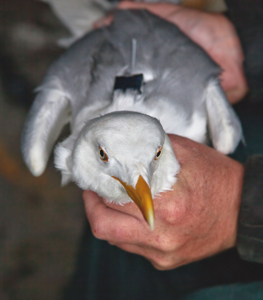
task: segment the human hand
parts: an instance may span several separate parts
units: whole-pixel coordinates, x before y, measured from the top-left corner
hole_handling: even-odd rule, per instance
[[[241,195],[243,176],[243,166],[239,163],[206,146],[178,136],[170,135],[171,140],[175,154],[181,166],[181,170],[178,176],[178,180],[173,187],[173,190],[162,194],[153,200],[155,212],[155,228],[152,232],[135,203],[129,203],[123,206],[109,203],[92,192],[86,190],[83,194],[86,212],[93,233],[97,238],[102,239],[126,251],[143,256],[151,262],[156,269],[167,270],[207,257],[234,246],[236,242],[237,221]]]
[[[173,4],[165,3],[149,3],[124,1],[119,3],[118,8],[121,9],[146,9],[170,22],[175,24],[191,39],[204,49],[216,63],[220,65],[223,71],[220,77],[222,88],[223,88],[230,103],[233,104],[242,99],[248,91],[247,83],[244,75],[243,64],[244,58],[240,43],[236,31],[230,21],[221,14],[209,13],[203,12],[196,10]],[[112,16],[108,16],[108,17],[96,23],[94,27],[99,27],[103,25],[108,25],[112,20]]]

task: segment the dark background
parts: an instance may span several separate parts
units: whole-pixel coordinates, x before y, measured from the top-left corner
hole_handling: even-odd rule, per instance
[[[20,135],[27,112],[34,97],[33,91],[40,83],[49,65],[63,50],[56,45],[58,38],[70,36],[44,2],[33,0],[0,0],[0,300],[59,300],[73,270],[79,239],[83,225],[84,213],[80,190],[72,184],[64,188],[60,188],[60,173],[54,169],[52,158],[44,175],[38,178],[32,176],[23,163],[20,151]]]
[[[73,183],[64,188],[60,188],[60,173],[54,169],[52,157],[45,173],[40,178],[34,178],[29,172],[23,162],[20,151],[20,137],[27,112],[34,98],[33,90],[40,84],[48,66],[64,50],[57,46],[57,39],[70,36],[67,31],[52,13],[45,3],[35,0],[0,0],[0,300],[60,300],[66,287],[73,270],[85,217],[80,191]],[[258,153],[262,152],[261,142],[253,143],[254,140],[262,141],[262,121],[263,77],[263,0],[226,0],[229,10],[227,14],[234,23],[238,31],[246,58],[245,69],[250,88],[250,92],[245,101],[236,107],[243,124],[244,133],[248,145],[247,150],[248,154]]]

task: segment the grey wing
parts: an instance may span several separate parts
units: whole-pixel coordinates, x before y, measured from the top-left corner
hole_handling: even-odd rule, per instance
[[[208,121],[208,127],[210,138],[212,141],[214,148],[223,153],[228,154],[234,152],[234,151],[238,144],[243,138],[241,124],[237,116],[228,101],[218,81],[214,79],[209,81],[206,90],[206,105]]]
[[[93,62],[92,57],[95,52],[99,51],[98,48],[104,39],[103,31],[98,31],[91,33],[76,43],[63,54],[50,68],[46,76],[44,83],[37,89],[38,93],[28,116],[22,136],[22,152],[25,162],[32,173],[36,176],[41,175],[45,169],[49,157],[53,146],[61,131],[65,124],[69,123],[73,124],[77,114],[82,108],[84,104],[93,106],[87,95],[92,81],[91,75],[92,64]]]
[[[32,107],[23,131],[22,138],[22,153],[25,161],[32,174],[39,177],[44,171],[53,146],[61,131],[65,124],[69,122],[70,118],[71,108],[68,96],[61,90],[57,84],[53,82],[53,84],[48,83],[42,86],[38,90],[39,92]]]
[[[242,138],[242,129],[241,124],[233,109],[229,103],[220,85],[218,78],[221,72],[220,69],[202,49],[191,41],[177,28],[171,24],[166,23],[151,16],[147,13],[143,13],[149,15],[148,22],[152,22],[157,24],[156,29],[153,34],[147,41],[152,47],[146,47],[149,49],[156,47],[155,52],[152,56],[155,60],[150,64],[156,66],[154,71],[156,78],[152,82],[146,83],[148,101],[152,106],[154,98],[158,101],[163,98],[169,105],[170,110],[175,109],[179,114],[176,121],[180,123],[180,116],[184,116],[181,120],[184,126],[193,125],[193,117],[197,112],[201,118],[207,119],[208,129],[209,135],[215,149],[225,154],[228,154],[233,152]],[[156,55],[157,51],[162,51],[162,53]],[[174,124],[174,116],[170,121]],[[169,111],[167,111],[167,116],[169,115]]]

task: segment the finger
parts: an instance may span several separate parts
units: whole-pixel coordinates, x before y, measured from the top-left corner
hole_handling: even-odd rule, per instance
[[[126,211],[120,211],[123,206],[107,202],[106,200],[98,196],[95,192],[89,191],[84,191],[83,196],[85,209],[89,220],[92,220],[97,218],[96,214],[102,215],[105,214],[109,214],[110,217],[114,212],[122,214],[129,216],[133,216],[132,215],[125,212]]]
[[[144,242],[143,236],[147,236],[151,231],[150,227],[148,225],[145,220],[140,220],[128,214],[118,211],[107,206],[103,203],[102,199],[95,192],[85,191],[83,194],[85,209],[88,218],[93,232],[94,236],[100,239],[112,241],[116,243],[130,243],[139,244]]]
[[[237,63],[233,61],[232,61],[225,67],[228,69],[225,69],[220,77],[222,87],[230,103],[232,104],[236,103],[244,97],[248,91],[248,87],[246,79],[244,73],[243,67],[241,63]],[[224,68],[224,65],[221,66]]]
[[[120,205],[112,202],[108,202],[106,199],[102,199],[103,203],[108,207],[126,214],[134,217],[143,222],[146,221],[148,222],[146,218],[144,213],[140,209],[136,204],[132,201],[123,205]],[[155,212],[155,205],[153,202],[153,209]]]
[[[96,29],[97,29],[104,26],[108,26],[112,23],[113,19],[113,15],[111,14],[97,21],[93,24],[93,28]]]
[[[222,87],[225,92],[228,99],[231,104],[235,103],[243,98],[248,91],[248,87],[246,79],[244,73],[243,65],[244,57],[241,46],[240,42],[236,33],[231,25],[229,34],[218,40],[219,43],[222,43],[222,45],[214,43],[213,49],[208,50],[211,56],[221,67],[223,71],[220,77]]]
[[[227,98],[231,104],[234,104],[242,100],[247,93],[249,89],[248,88],[247,82],[243,73],[243,69],[239,70],[236,70],[230,74],[226,74],[225,78],[222,73],[222,77],[223,79],[222,82],[222,87],[225,92]],[[230,77],[231,74],[236,79],[236,83],[235,81],[232,86],[230,86],[225,82],[227,82],[227,78]]]
[[[118,4],[117,8],[120,9],[145,9],[151,12],[152,13],[157,15],[161,17],[165,17],[176,12],[178,9],[179,11],[181,7],[178,5],[166,3],[150,3],[136,2],[126,1],[122,1]]]
[[[111,242],[110,244],[114,245],[123,250],[127,252],[139,255],[145,257],[147,259],[151,259],[153,256],[152,252],[154,251],[152,250],[150,250],[145,247],[144,248],[138,245],[136,245],[128,243],[119,243],[115,244]]]
[[[248,92],[249,90],[246,82],[246,85],[242,85],[236,88],[230,89],[225,91],[227,99],[228,99],[230,104],[234,104],[239,102],[239,101],[243,99]]]
[[[178,266],[179,266],[179,258],[177,258],[175,253],[171,254],[162,252],[152,248],[141,247],[137,245],[126,244],[122,243],[124,244],[116,244],[117,247],[127,252],[135,254],[142,256],[151,262],[154,267],[159,270],[166,270],[173,269]]]

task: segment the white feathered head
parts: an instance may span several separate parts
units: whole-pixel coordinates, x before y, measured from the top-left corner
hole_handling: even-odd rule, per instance
[[[84,126],[77,138],[70,138],[58,145],[55,151],[55,162],[56,166],[62,173],[64,183],[71,180],[75,181],[82,189],[88,189],[97,193],[108,200],[122,204],[133,200],[139,207],[142,211],[149,224],[153,229],[153,214],[152,197],[163,191],[169,190],[176,181],[175,175],[179,172],[180,168],[179,164],[175,156],[169,139],[158,120],[147,115],[134,112],[126,112],[116,112],[91,120]]]

